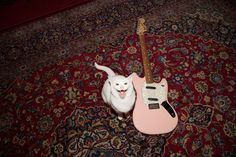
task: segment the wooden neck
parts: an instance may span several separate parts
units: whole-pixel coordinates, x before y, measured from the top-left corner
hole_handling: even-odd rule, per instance
[[[151,68],[150,63],[148,57],[147,49],[146,47],[144,34],[139,34],[139,38],[141,47],[142,59],[143,61],[144,71],[146,83],[152,83],[154,82],[153,79],[151,71]]]

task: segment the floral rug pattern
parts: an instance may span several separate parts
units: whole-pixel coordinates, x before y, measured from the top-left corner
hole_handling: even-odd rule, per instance
[[[157,35],[149,33],[145,36],[154,79],[157,83],[163,76],[168,80],[169,88],[168,98],[178,114],[179,121],[175,130],[169,134],[152,136],[142,134],[134,128],[131,116],[125,120],[120,121],[110,107],[103,102],[100,94],[102,86],[107,77],[105,73],[94,68],[94,61],[110,67],[116,72],[127,76],[134,71],[143,78],[143,70],[139,42],[136,34],[127,36],[121,45],[115,47],[106,45],[99,46],[95,52],[76,55],[66,60],[61,61],[56,64],[39,69],[27,80],[18,79],[1,95],[0,128],[1,156],[119,156],[232,156],[236,155],[234,143],[236,133],[235,116],[235,95],[236,71],[235,67],[236,51],[218,42],[211,40],[206,40],[199,36],[190,34],[186,35],[180,33],[170,32],[163,35]]]
[[[0,34],[0,136],[0,156],[18,157],[23,156],[83,156],[87,157],[154,156],[183,156],[217,156],[230,157],[236,156],[235,147],[236,125],[235,115],[236,53],[236,23],[235,14],[236,6],[234,1],[228,0],[223,1],[199,0],[190,1],[186,0],[175,1],[171,0],[98,0],[45,18],[11,31]],[[168,99],[175,109],[180,119],[175,130],[169,134],[152,136],[144,135],[136,130],[132,121],[132,115],[123,121],[118,120],[116,115],[110,107],[103,102],[100,94],[102,86],[107,77],[105,73],[95,69],[93,63],[97,62],[110,67],[116,72],[127,76],[133,72],[143,77],[143,71],[139,41],[135,33],[137,20],[141,15],[146,19],[148,31],[145,36],[154,79],[157,83],[163,76],[167,79],[169,87]]]
[[[228,46],[232,46],[236,47],[236,40],[235,29],[236,23],[235,14],[236,6],[234,2],[230,0],[223,1],[199,0],[190,1],[186,0],[175,1],[173,0],[130,0],[126,1],[120,0],[97,0],[83,6],[74,8],[54,15],[27,25],[18,29],[0,34],[0,46],[1,50],[0,57],[0,93],[9,87],[16,77],[24,79],[28,78],[33,73],[39,69],[48,65],[52,65],[71,56],[86,52],[94,52],[101,45],[120,46],[127,35],[135,34],[137,17],[143,16],[147,20],[147,24],[150,33],[161,35],[167,32],[174,32],[178,33],[199,35],[208,40],[212,39]]]

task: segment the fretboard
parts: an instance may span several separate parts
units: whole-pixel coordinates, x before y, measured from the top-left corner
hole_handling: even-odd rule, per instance
[[[146,83],[152,83],[154,82],[153,79],[151,71],[151,68],[150,63],[148,57],[147,49],[146,47],[144,34],[139,34],[139,38],[141,47],[142,59],[143,61],[144,71]]]

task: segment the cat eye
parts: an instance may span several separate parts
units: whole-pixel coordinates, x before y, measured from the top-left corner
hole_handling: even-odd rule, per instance
[[[127,81],[126,83],[123,84],[126,85],[127,85]]]
[[[120,83],[116,83],[117,87],[119,84]]]

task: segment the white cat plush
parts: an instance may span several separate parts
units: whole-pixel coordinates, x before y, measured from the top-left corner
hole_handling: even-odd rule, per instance
[[[95,67],[100,70],[104,71],[108,74],[108,78],[105,82],[103,86],[101,95],[105,103],[109,104],[115,110],[118,115],[118,119],[120,120],[123,119],[123,114],[126,114],[133,109],[135,101],[135,96],[136,98],[134,87],[132,81],[132,74],[127,77],[121,75],[117,75],[108,67],[99,65],[96,63],[95,62]]]

